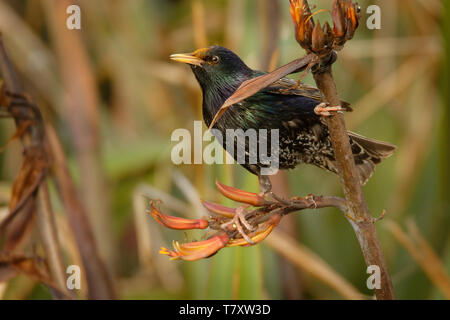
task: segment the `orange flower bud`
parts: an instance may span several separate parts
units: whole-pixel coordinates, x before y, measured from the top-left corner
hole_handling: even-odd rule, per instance
[[[243,203],[249,204],[255,206],[262,206],[270,203],[263,198],[263,197],[255,193],[250,192],[231,187],[226,185],[222,184],[216,180],[216,185],[218,190],[226,197],[232,200]]]
[[[209,211],[228,218],[233,218],[236,212],[236,208],[231,208],[218,204],[202,200],[202,203],[205,208]]]
[[[201,219],[188,219],[172,216],[166,215],[162,213],[157,209],[155,207],[153,201],[151,201],[151,211],[148,211],[158,223],[166,227],[173,229],[181,230],[194,229],[206,229],[209,225],[208,221]]]

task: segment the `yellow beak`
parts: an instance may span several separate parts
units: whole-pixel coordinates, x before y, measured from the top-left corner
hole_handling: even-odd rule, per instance
[[[175,61],[184,63],[194,65],[201,67],[203,62],[203,60],[197,57],[190,53],[186,54],[172,54],[169,58]]]

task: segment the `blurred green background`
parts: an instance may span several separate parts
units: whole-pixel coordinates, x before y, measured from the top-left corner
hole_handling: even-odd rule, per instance
[[[284,218],[277,231],[261,244],[248,248],[226,248],[211,258],[195,262],[171,261],[157,253],[160,246],[170,246],[172,239],[180,241],[199,239],[203,233],[168,231],[159,226],[145,212],[143,194],[163,200],[162,210],[169,214],[192,217],[205,215],[198,199],[223,201],[214,187],[214,180],[257,192],[257,179],[237,165],[173,165],[170,158],[172,131],[177,128],[193,129],[193,120],[201,120],[201,91],[188,67],[168,60],[169,55],[217,44],[233,49],[252,69],[263,69],[282,65],[305,54],[294,39],[288,0],[159,0],[103,1],[1,0],[0,5],[0,30],[27,91],[40,108],[46,120],[54,125],[63,144],[79,193],[88,212],[100,252],[109,270],[119,297],[125,299],[348,299],[356,292],[368,297],[374,293],[366,287],[367,272],[360,249],[351,226],[337,209],[305,210]],[[340,96],[353,105],[354,112],[345,116],[349,130],[398,145],[397,153],[380,165],[364,190],[372,215],[379,216],[385,208],[387,217],[376,224],[398,299],[449,299],[450,242],[449,191],[449,66],[450,4],[445,0],[360,0],[363,17],[355,37],[339,55],[334,72]],[[313,194],[342,195],[337,176],[307,165],[279,175],[273,181],[275,192],[287,196]],[[14,141],[0,156],[0,198],[5,215],[11,185],[22,158],[20,144]],[[51,298],[47,288],[23,275],[0,285],[0,298],[9,299]],[[63,207],[55,194],[52,199],[57,216],[58,231],[67,264],[81,264]],[[61,33],[68,32],[61,23],[67,16],[64,9],[73,2],[81,7],[81,30],[77,39],[61,37]],[[381,30],[368,30],[366,9],[371,3],[381,7]],[[13,121],[0,121],[0,139],[5,142],[15,132]],[[331,8],[331,0],[310,1],[322,8]],[[331,19],[327,11],[315,16],[322,21]],[[78,295],[85,298],[86,292],[83,285]],[[305,81],[314,84],[310,74]],[[318,262],[324,269],[316,268]]]

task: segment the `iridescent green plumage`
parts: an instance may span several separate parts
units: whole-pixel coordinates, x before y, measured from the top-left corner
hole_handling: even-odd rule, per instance
[[[279,145],[279,164],[281,169],[293,168],[301,163],[309,163],[336,173],[337,171],[334,154],[327,127],[320,116],[315,113],[314,108],[324,100],[320,91],[313,87],[302,84],[295,88],[295,81],[283,78],[248,98],[230,107],[213,126],[225,135],[226,129],[240,129],[244,130],[253,129],[278,129],[280,138]],[[226,99],[232,95],[242,82],[264,73],[252,70],[236,55],[228,49],[218,46],[198,50],[194,55],[198,61],[190,65],[202,89],[203,95],[203,115],[206,125],[210,125],[213,118]],[[349,132],[349,136],[355,161],[359,170],[362,184],[366,182],[381,159],[388,157],[395,151],[395,145],[371,139]],[[242,165],[254,174],[260,175],[261,163],[253,164],[246,163]],[[343,102],[343,107],[348,107],[347,103]],[[246,143],[246,151],[251,147]]]

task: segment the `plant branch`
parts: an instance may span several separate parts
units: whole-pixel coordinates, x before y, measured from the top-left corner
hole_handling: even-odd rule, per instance
[[[361,17],[359,5],[350,0],[334,0],[331,12],[333,27],[326,21],[322,27],[319,21],[315,21],[307,0],[290,0],[290,13],[294,23],[296,40],[308,54],[315,54],[316,60],[320,61],[311,69],[317,86],[324,96],[326,102],[332,107],[339,107],[341,103],[332,73],[332,65],[337,59],[337,51],[342,50],[346,42],[352,39],[358,26]],[[367,266],[375,265],[379,267],[381,272],[381,288],[375,289],[376,299],[394,299],[393,287],[376,231],[374,224],[375,220],[371,216],[363,194],[359,175],[355,162],[343,116],[339,113],[326,118],[327,123],[340,178],[348,208],[347,216],[357,236]]]
[[[264,215],[252,216],[252,212],[248,213],[246,217],[252,225],[256,226],[257,225],[268,220],[274,213],[278,213],[282,216],[295,212],[307,209],[317,209],[329,207],[333,207],[337,208],[344,213],[348,212],[347,211],[347,207],[345,199],[339,197],[331,196],[320,196],[310,195],[304,198],[300,197],[295,197],[289,200],[285,200],[276,198],[276,203],[265,208],[268,213]],[[256,211],[261,212],[261,209]],[[275,195],[272,196],[276,197]]]
[[[271,220],[275,216],[279,216],[280,219],[286,215],[295,212],[307,209],[318,209],[328,207],[336,207],[344,213],[348,212],[346,200],[342,198],[333,196],[323,196],[309,195],[305,197],[294,197],[290,199],[282,199],[272,193],[272,200],[262,200],[258,203],[255,203],[260,195],[229,187],[229,194],[222,193],[228,198],[242,203],[252,204],[257,207],[251,211],[246,211],[245,218],[250,226],[256,229],[262,224]],[[229,221],[230,217],[236,213],[236,208],[228,208],[203,200],[203,204],[208,211],[216,214],[211,216],[208,222],[208,226],[212,229],[217,230],[223,230],[222,226]],[[233,228],[229,231],[229,237],[237,239],[242,238],[242,235]],[[223,210],[228,211],[228,214],[223,215]]]
[[[360,245],[367,266],[376,265],[380,268],[381,274],[381,285],[380,289],[375,289],[376,298],[380,300],[394,299],[394,293],[392,283],[378,237],[376,231],[373,219],[371,216],[362,191],[362,187],[351,149],[344,119],[340,113],[327,118],[327,123],[332,143],[344,193],[348,206],[349,220],[355,232]],[[332,74],[331,65],[319,69],[313,73],[317,86],[321,90],[330,106],[336,106],[340,105],[340,100],[338,96],[336,85]]]

